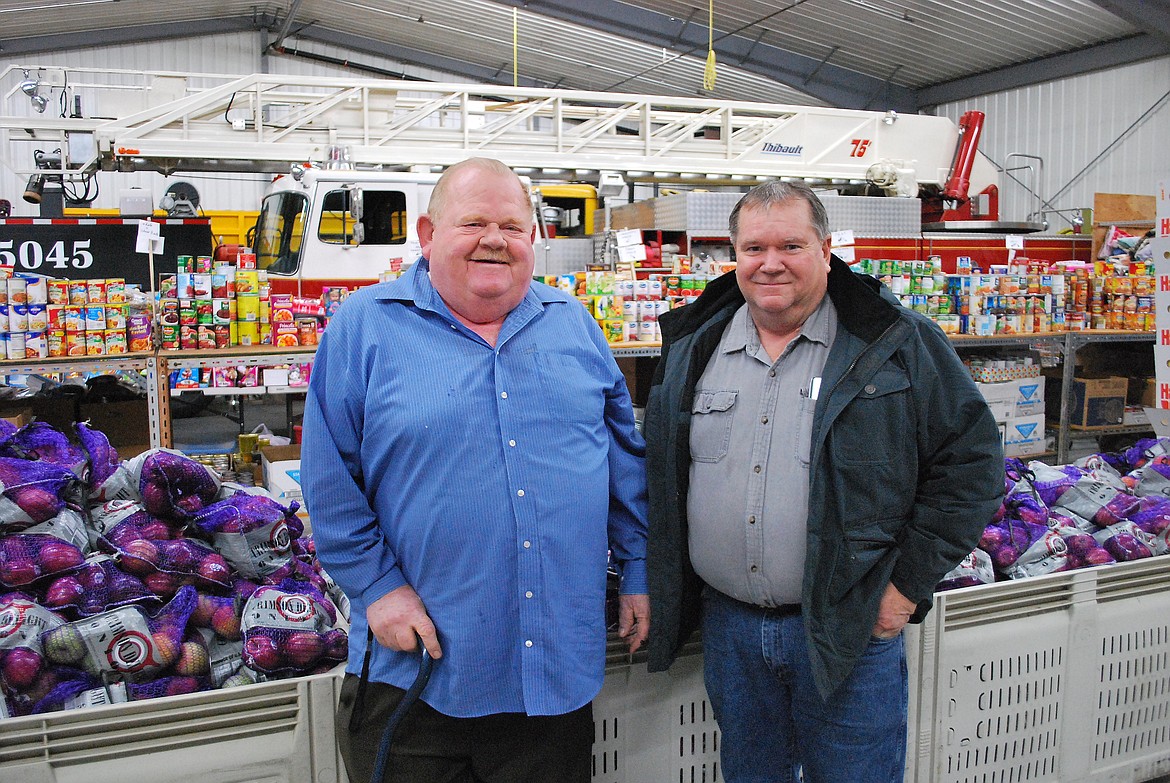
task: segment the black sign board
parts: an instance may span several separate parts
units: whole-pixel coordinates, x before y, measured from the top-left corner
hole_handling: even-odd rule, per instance
[[[11,266],[15,271],[66,279],[124,278],[128,283],[137,283],[145,290],[150,290],[148,254],[135,252],[140,221],[129,219],[10,219],[0,219],[0,265]],[[209,218],[159,220],[161,237],[165,239],[163,252],[154,257],[155,275],[176,272],[178,255],[210,256],[214,248]]]

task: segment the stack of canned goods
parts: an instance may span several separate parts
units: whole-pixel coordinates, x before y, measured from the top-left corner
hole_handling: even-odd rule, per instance
[[[3,343],[3,357],[10,359],[18,359],[117,354],[123,354],[130,350],[127,327],[132,317],[127,302],[127,289],[124,279],[59,280],[30,275],[13,275],[0,281],[0,339]],[[148,316],[134,314],[135,318],[149,320]]]

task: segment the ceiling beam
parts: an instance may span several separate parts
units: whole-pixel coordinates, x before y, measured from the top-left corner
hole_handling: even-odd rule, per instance
[[[917,104],[920,109],[996,92],[1023,87],[1158,57],[1170,56],[1170,43],[1159,38],[1143,34],[1007,67],[922,88],[917,93]]]
[[[1091,0],[1096,6],[1128,22],[1143,32],[1170,44],[1170,0]]]
[[[179,25],[172,22],[93,30],[83,33],[63,33],[8,39],[0,38],[0,54],[7,59],[25,55],[74,50],[85,48],[148,42],[158,40],[249,31],[275,24],[275,20],[263,15],[185,21]]]
[[[840,108],[914,111],[914,91],[886,80],[843,68],[825,60],[794,53],[760,41],[758,29],[746,28],[741,35],[725,35],[716,28],[714,46],[718,59],[746,71],[769,78]],[[677,52],[693,52],[700,60],[706,57],[708,43],[708,26],[613,0],[498,0],[505,5],[520,7],[524,10]]]

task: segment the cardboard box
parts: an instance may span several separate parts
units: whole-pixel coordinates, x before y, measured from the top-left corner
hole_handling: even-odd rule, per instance
[[[976,385],[983,397],[997,422],[1003,422],[1014,415],[1016,402],[1017,389],[1014,383],[1009,382],[989,383],[983,383],[977,382]]]
[[[1046,452],[1046,442],[1045,419],[1044,413],[1036,415],[1010,418],[1004,425],[1004,456],[1013,457],[1031,456]]]
[[[264,485],[277,501],[285,505],[295,500],[301,506],[297,515],[307,520],[308,516],[304,504],[300,479],[300,459],[301,449],[300,444],[291,444],[286,446],[268,446],[260,449],[262,473]]]
[[[1123,426],[1137,426],[1142,425],[1147,426],[1151,424],[1144,408],[1140,406],[1126,406],[1124,413],[1123,422]]]
[[[1157,379],[1153,377],[1143,379],[1142,391],[1137,403],[1144,408],[1151,408],[1158,407]]]
[[[12,424],[18,428],[22,427],[30,423],[34,420],[34,414],[31,406],[24,405],[0,410],[0,418]]]
[[[1017,417],[1033,416],[1045,413],[1045,376],[1038,376],[1029,378],[1022,378],[1011,383],[1016,387],[1015,406],[1012,416]]]
[[[1123,422],[1128,382],[1125,377],[1110,376],[1101,378],[1085,378],[1077,377],[1073,378],[1072,397],[1069,402],[1070,413],[1069,422],[1071,427],[1084,430],[1099,429],[1121,426]]]
[[[119,457],[126,458],[145,450],[150,442],[149,414],[147,399],[82,403],[78,407],[78,421],[89,421],[89,426],[105,434],[113,447],[119,451]]]

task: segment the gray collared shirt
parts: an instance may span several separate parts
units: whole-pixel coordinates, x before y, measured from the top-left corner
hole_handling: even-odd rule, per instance
[[[691,461],[688,500],[689,552],[695,570],[708,585],[738,600],[762,606],[800,603],[805,556],[811,429],[820,380],[837,327],[837,313],[827,295],[774,363],[761,345],[759,335],[746,304],[735,313],[696,388],[692,410],[690,443]]]

